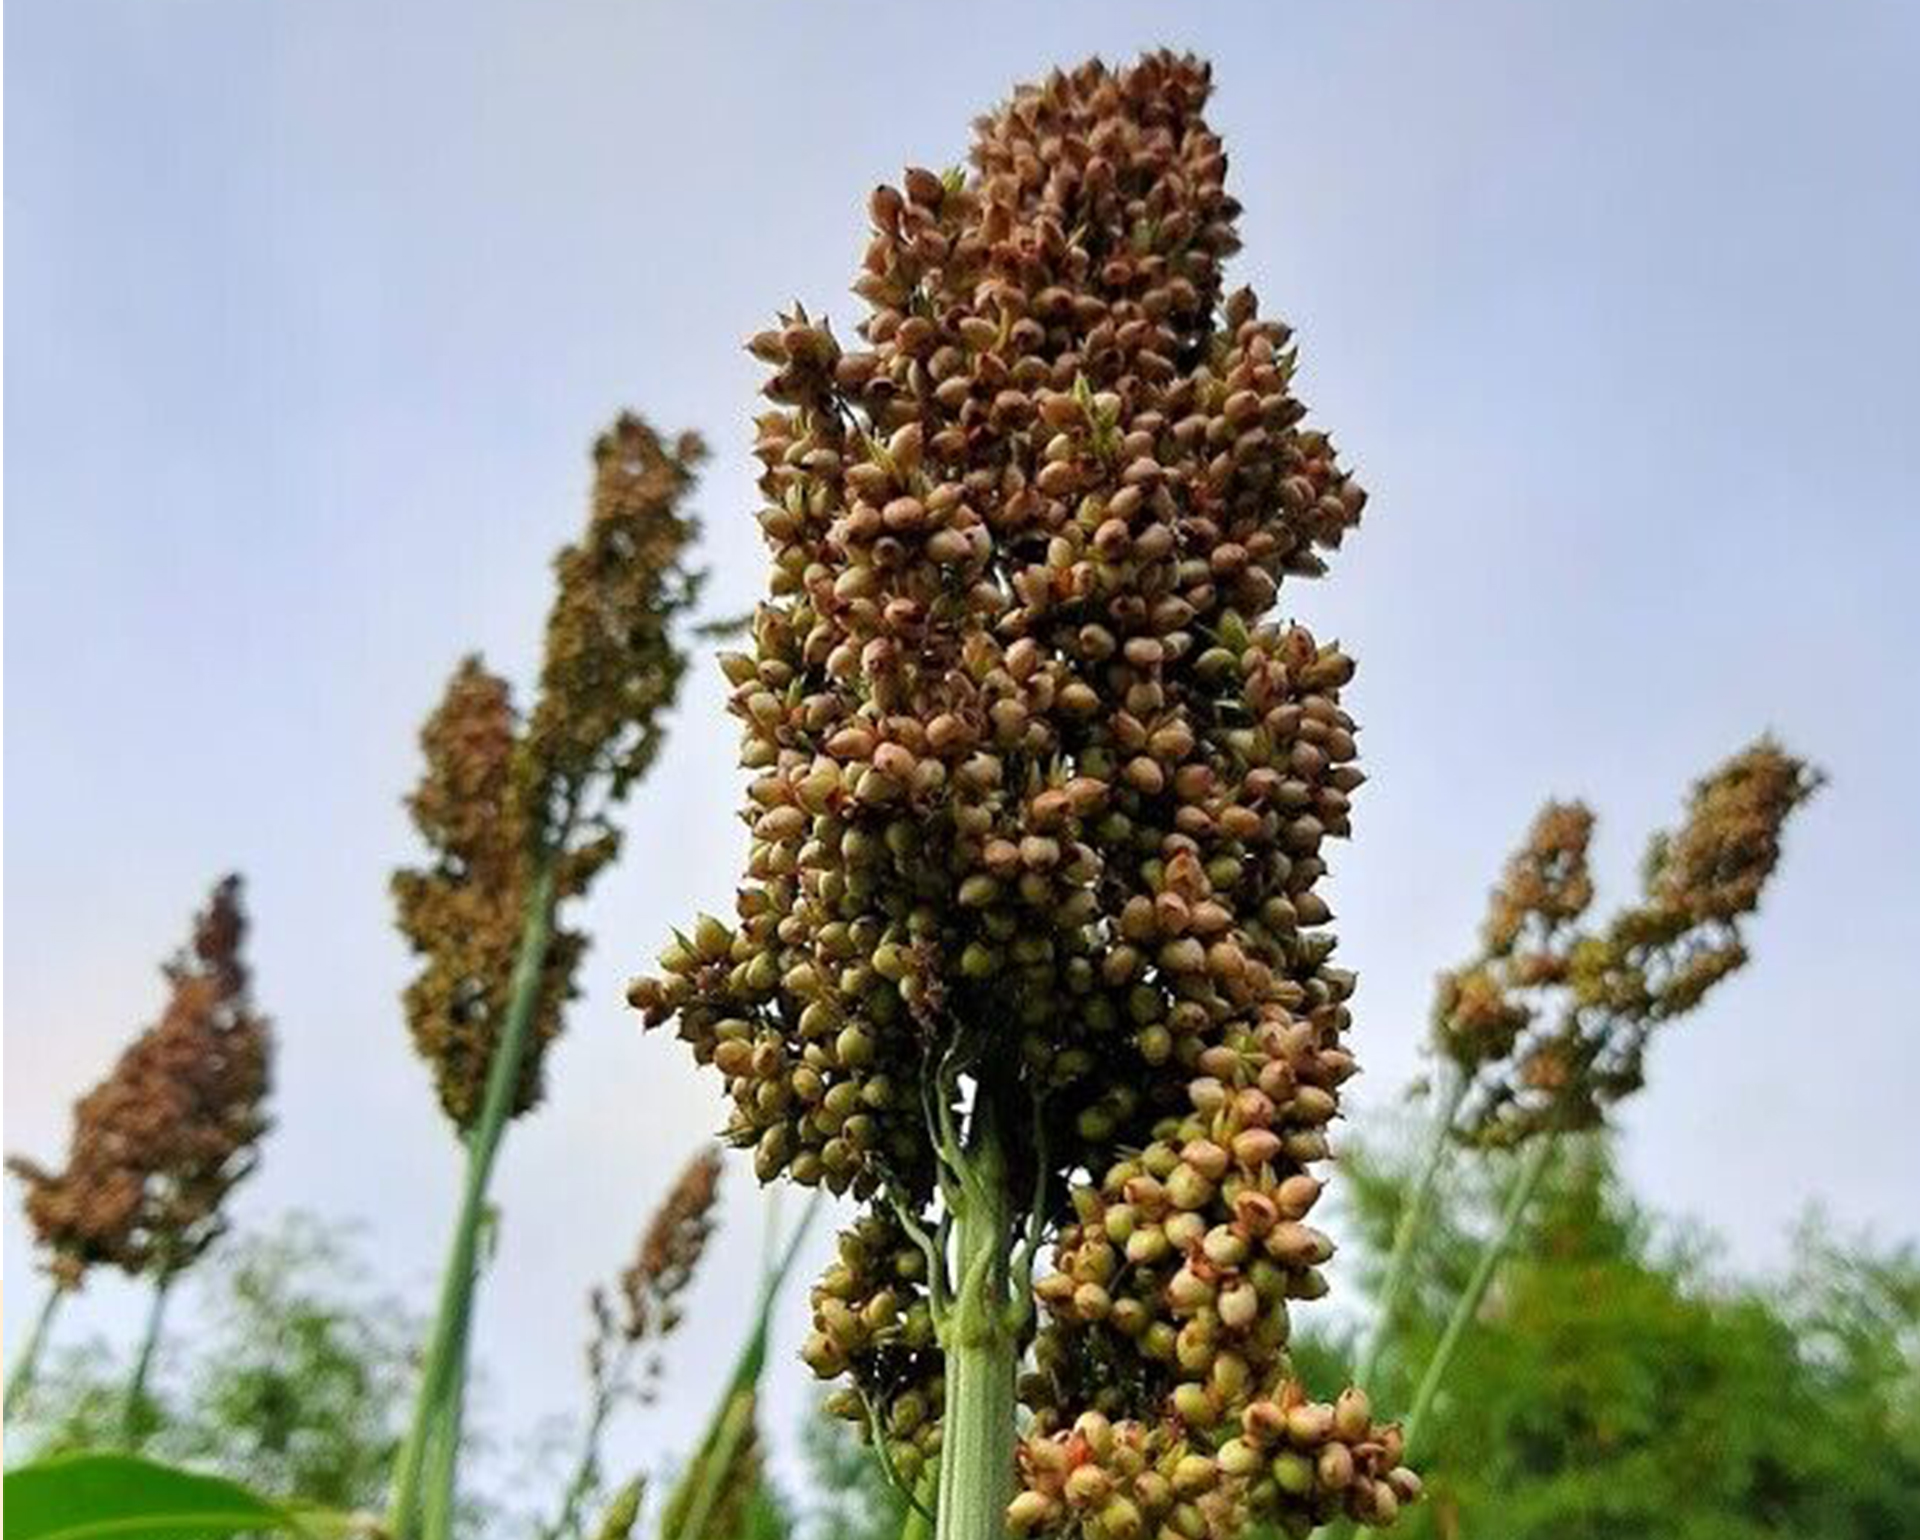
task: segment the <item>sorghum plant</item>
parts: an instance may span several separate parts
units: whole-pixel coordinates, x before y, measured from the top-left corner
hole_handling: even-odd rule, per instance
[[[440,1537],[450,1530],[468,1321],[491,1170],[506,1123],[539,1100],[544,1049],[557,1035],[586,938],[556,923],[557,906],[580,895],[619,849],[612,811],[653,761],[685,665],[676,627],[697,596],[699,581],[685,561],[697,527],[680,512],[705,449],[691,433],[669,444],[637,417],[625,414],[594,445],[594,487],[586,531],[555,560],[558,592],[548,619],[537,700],[523,720],[506,684],[472,658],[461,665],[422,734],[427,770],[408,805],[434,862],[394,876],[400,927],[424,965],[405,998],[414,1044],[432,1067],[441,1102],[467,1146],[467,1173],[413,1426],[397,1463],[390,1528],[404,1540],[424,1514],[426,1533]]]
[[[1362,1350],[1355,1374],[1362,1386],[1371,1381],[1411,1272],[1410,1262],[1456,1131],[1456,1119],[1478,1072],[1507,1058],[1537,1015],[1543,991],[1565,980],[1573,925],[1583,917],[1594,896],[1587,855],[1595,818],[1582,802],[1549,802],[1543,807],[1491,895],[1481,954],[1472,963],[1440,975],[1431,1030],[1439,1064],[1434,1090],[1436,1106],[1418,1176],[1399,1217],[1376,1320]]]
[[[1764,737],[1723,763],[1693,787],[1683,827],[1653,837],[1643,864],[1641,897],[1594,931],[1576,929],[1592,893],[1585,871],[1585,809],[1548,809],[1494,897],[1481,957],[1442,978],[1434,1011],[1438,1043],[1473,1086],[1463,1110],[1463,1135],[1476,1142],[1508,1146],[1537,1134],[1597,1127],[1609,1106],[1642,1087],[1648,1039],[1657,1028],[1694,1010],[1716,984],[1749,961],[1741,929],[1778,864],[1785,821],[1821,784],[1817,773]]]
[[[556,1540],[579,1534],[588,1502],[600,1485],[599,1445],[607,1423],[620,1400],[632,1397],[651,1405],[661,1371],[658,1346],[678,1326],[681,1316],[679,1299],[692,1280],[710,1237],[721,1166],[717,1151],[708,1149],[695,1156],[685,1167],[643,1233],[634,1259],[621,1275],[615,1299],[596,1286],[588,1297],[595,1328],[586,1351],[591,1400],[580,1453],[557,1519],[545,1532]],[[643,1347],[652,1349],[635,1383],[634,1357]]]
[[[1547,804],[1493,893],[1478,956],[1439,977],[1433,1019],[1435,1048],[1445,1061],[1447,1086],[1435,1124],[1436,1143],[1416,1190],[1416,1201],[1430,1193],[1449,1141],[1492,1148],[1526,1147],[1498,1227],[1487,1242],[1415,1395],[1406,1430],[1413,1438],[1563,1135],[1599,1128],[1612,1107],[1644,1085],[1646,1052],[1654,1030],[1694,1010],[1714,986],[1749,960],[1742,929],[1778,864],[1785,821],[1820,785],[1820,775],[1764,737],[1723,763],[1694,786],[1682,827],[1653,837],[1643,867],[1641,897],[1599,926],[1583,925],[1594,894],[1586,859],[1594,816],[1582,804]],[[1404,1215],[1363,1377],[1370,1373],[1404,1281],[1418,1213],[1412,1203]]]
[[[1357,749],[1339,693],[1354,671],[1345,653],[1272,616],[1282,580],[1319,576],[1366,500],[1293,395],[1290,332],[1224,279],[1238,241],[1222,146],[1203,121],[1209,68],[1163,52],[1119,71],[1095,62],[1027,88],[978,124],[970,174],[917,169],[872,194],[859,349],[798,310],[749,345],[774,371],[757,435],[773,578],[747,653],[724,660],[744,734],[752,846],[734,925],[705,916],[631,992],[650,1025],[669,1021],[732,1096],[731,1139],[754,1150],[758,1174],[855,1195],[867,1205],[816,1291],[812,1367],[846,1382],[836,1406],[868,1427],[903,1486],[937,1455],[939,1540],[977,1540],[1004,1532],[1223,1536],[1264,1517],[1300,1533],[1339,1509],[1384,1524],[1419,1486],[1358,1392],[1311,1404],[1287,1362],[1288,1302],[1322,1294],[1330,1241],[1306,1222],[1344,1078],[1351,975],[1331,965],[1323,843],[1347,832]],[[1054,1264],[1036,1285],[1031,1270],[1049,1234]],[[1016,1439],[1016,1395],[1033,1417]]]
[[[191,941],[162,967],[170,992],[163,1015],[127,1047],[108,1076],[76,1104],[67,1162],[57,1174],[18,1157],[7,1164],[27,1185],[26,1216],[47,1256],[53,1289],[46,1314],[91,1265],[106,1264],[152,1281],[152,1305],[125,1399],[122,1434],[130,1444],[140,1442],[146,1385],[171,1284],[225,1231],[225,1196],[255,1165],[257,1143],[269,1124],[263,1106],[270,1079],[270,1028],[251,1002],[249,974],[240,954],[246,927],[239,876],[228,876],[216,885],[207,908],[196,916]],[[9,1393],[15,1401],[30,1382],[47,1320],[45,1313]]]

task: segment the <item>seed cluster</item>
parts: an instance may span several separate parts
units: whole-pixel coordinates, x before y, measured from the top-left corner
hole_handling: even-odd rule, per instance
[[[1120,1540],[1148,1534],[1197,1540],[1239,1533],[1251,1519],[1266,1520],[1288,1535],[1303,1536],[1341,1512],[1370,1527],[1387,1527],[1423,1492],[1418,1475],[1401,1463],[1402,1441],[1398,1427],[1375,1425],[1365,1393],[1351,1387],[1330,1404],[1309,1401],[1297,1382],[1288,1381],[1276,1396],[1251,1400],[1218,1441],[1182,1438],[1165,1426],[1113,1421],[1098,1411],[1083,1412],[1064,1434],[1026,1439],[1021,1450],[1026,1486],[1009,1507],[1009,1526],[1017,1534],[1072,1531],[1100,1540]]]
[[[1543,807],[1491,895],[1480,955],[1468,964],[1440,975],[1433,1017],[1435,1041],[1464,1075],[1507,1058],[1538,1016],[1547,990],[1566,982],[1576,926],[1592,903],[1593,887],[1587,859],[1595,817],[1582,802],[1549,802]]]
[[[191,941],[163,967],[170,993],[163,1015],[123,1052],[111,1073],[76,1105],[67,1165],[56,1174],[17,1156],[7,1164],[27,1185],[26,1214],[57,1283],[76,1285],[86,1267],[104,1263],[132,1272],[172,1273],[193,1262],[224,1230],[223,1204],[228,1191],[253,1168],[256,1144],[269,1125],[262,1106],[269,1087],[270,1027],[252,1006],[249,975],[241,955],[246,926],[237,875],[218,883],[207,908],[196,917]]]
[[[1585,851],[1593,820],[1584,808],[1548,806],[1494,897],[1481,956],[1441,978],[1434,1011],[1438,1042],[1474,1081],[1461,1125],[1475,1142],[1512,1145],[1537,1133],[1595,1127],[1611,1105],[1642,1086],[1647,1045],[1654,1029],[1693,1010],[1713,987],[1748,961],[1741,922],[1754,911],[1780,857],[1784,822],[1821,784],[1821,775],[1764,737],[1722,764],[1694,787],[1682,828],[1653,838],[1645,861],[1641,898],[1596,928],[1580,925],[1591,898]]]
[[[1197,60],[1158,53],[1120,71],[1095,62],[1027,88],[978,123],[970,175],[917,169],[872,195],[857,350],[798,309],[749,345],[774,371],[757,432],[773,578],[747,653],[724,659],[748,768],[751,847],[735,925],[705,916],[631,992],[650,1025],[665,1021],[726,1079],[734,1141],[754,1148],[757,1171],[873,1201],[817,1293],[809,1362],[854,1381],[839,1408],[883,1428],[896,1466],[914,1467],[937,1447],[942,1374],[920,1264],[935,1223],[941,1132],[959,1112],[961,1074],[1006,1129],[1036,1128],[1010,1152],[1010,1189],[1049,1195],[1014,1221],[1062,1224],[1028,1395],[1038,1418],[1013,1519],[1029,1531],[1087,1526],[1125,1540],[1142,1524],[1192,1524],[1192,1500],[1239,1514],[1391,1516],[1392,1440],[1355,1428],[1353,1481],[1298,1491],[1291,1460],[1229,1471],[1212,1452],[1216,1435],[1295,1392],[1286,1363],[1284,1299],[1316,1294],[1329,1243],[1303,1223],[1343,1078],[1351,976],[1331,965],[1323,842],[1346,834],[1358,771],[1354,725],[1340,701],[1354,664],[1303,628],[1269,618],[1284,577],[1320,575],[1366,500],[1293,394],[1290,331],[1223,283],[1240,205],[1225,191],[1226,155],[1202,117],[1211,75]],[[1091,1472],[1060,1487],[1056,1448],[1138,1491],[1093,1502]],[[1098,1414],[1113,1438],[1088,1438],[1080,1419]],[[1079,1171],[1098,1182],[1061,1201]]]
[[[718,1152],[706,1148],[689,1161],[648,1224],[635,1257],[621,1275],[622,1335],[629,1341],[668,1335],[679,1323],[679,1297],[690,1284],[712,1233],[721,1164]]]
[[[407,807],[434,861],[393,875],[398,924],[423,965],[404,996],[414,1047],[432,1068],[442,1108],[462,1130],[475,1122],[504,1018],[527,899],[538,868],[553,863],[557,901],[579,896],[617,852],[619,839],[608,813],[658,751],[663,720],[685,668],[672,625],[697,597],[698,577],[683,564],[697,527],[680,512],[705,449],[692,434],[669,446],[638,417],[624,414],[594,446],[595,480],[586,532],[555,559],[559,588],[548,622],[539,693],[531,715],[521,722],[507,683],[472,656],[460,663],[421,735],[426,770]],[[538,1103],[546,1048],[557,1035],[586,941],[582,932],[556,925],[544,961],[533,1031],[512,1104],[516,1115]]]
[[[1389,1523],[1420,1485],[1400,1461],[1399,1431],[1373,1425],[1365,1398],[1350,1390],[1335,1407],[1308,1403],[1288,1364],[1289,1302],[1321,1298],[1333,1242],[1306,1221],[1323,1188],[1307,1168],[1328,1154],[1325,1129],[1352,1061],[1310,1023],[1277,1015],[1201,1051],[1188,1091],[1190,1113],[1161,1121],[1145,1149],[1110,1166],[1099,1185],[1075,1190],[1076,1221],[1058,1234],[1053,1268],[1036,1286],[1050,1316],[1022,1391],[1036,1418],[1021,1453],[1028,1488],[1011,1513],[1015,1526],[1047,1531],[1076,1526],[1110,1540],[1169,1530],[1192,1539],[1235,1532],[1251,1518],[1303,1535],[1342,1512],[1365,1523]]]
[[[869,1213],[839,1235],[836,1257],[812,1292],[813,1327],[802,1348],[803,1361],[822,1379],[847,1378],[848,1384],[827,1398],[827,1409],[882,1440],[891,1471],[901,1484],[911,1487],[925,1467],[938,1459],[945,1380],[929,1292],[927,1257],[889,1213]]]
[[[623,1395],[634,1394],[643,1405],[655,1403],[664,1364],[657,1348],[681,1324],[680,1297],[691,1283],[712,1232],[720,1169],[719,1153],[707,1148],[688,1162],[642,1234],[635,1257],[620,1275],[616,1301],[599,1285],[589,1291],[589,1310],[595,1327],[587,1347],[587,1367],[598,1419]],[[629,1381],[633,1355],[645,1344],[650,1350],[636,1386]]]

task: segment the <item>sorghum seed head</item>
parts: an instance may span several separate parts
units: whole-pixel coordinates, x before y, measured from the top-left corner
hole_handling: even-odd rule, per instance
[[[849,1248],[816,1289],[808,1361],[858,1388],[846,1409],[921,1399],[937,1431],[939,1344],[876,1325],[867,1310],[913,1228],[936,1229],[942,1125],[992,1116],[1009,1146],[1009,1192],[1045,1191],[1054,1255],[1033,1289],[1045,1312],[1024,1386],[1035,1414],[1008,1523],[1020,1533],[1208,1535],[1213,1509],[1293,1522],[1332,1502],[1313,1480],[1276,1498],[1266,1459],[1228,1473],[1194,1435],[1233,1426],[1257,1399],[1293,1393],[1284,1302],[1323,1291],[1326,1239],[1303,1225],[1343,1079],[1352,975],[1334,967],[1320,880],[1359,783],[1345,653],[1273,614],[1282,583],[1317,576],[1361,516],[1366,497],[1292,394],[1291,332],[1224,279],[1238,240],[1224,148],[1203,119],[1211,73],[1195,59],[1157,52],[1122,70],[1094,62],[1021,90],[978,124],[970,175],[914,171],[867,202],[873,233],[855,288],[869,307],[849,343],[798,306],[749,346],[773,370],[755,444],[774,579],[754,622],[752,655],[725,667],[749,772],[750,849],[735,938],[722,961],[678,943],[631,996],[650,1026],[668,1023],[725,1081],[732,1141],[755,1150],[756,1168],[867,1201]],[[898,1294],[908,1319],[928,1304],[917,1283]]]

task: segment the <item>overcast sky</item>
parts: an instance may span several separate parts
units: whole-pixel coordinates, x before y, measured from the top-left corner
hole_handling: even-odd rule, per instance
[[[1600,809],[1603,897],[1626,894],[1639,848],[1696,773],[1765,728],[1830,769],[1751,936],[1756,962],[1653,1052],[1651,1087],[1624,1118],[1627,1171],[1664,1213],[1711,1222],[1740,1266],[1778,1266],[1808,1204],[1888,1238],[1920,1232],[1920,896],[1916,362],[1920,355],[1920,171],[1914,110],[1920,15],[1911,5],[736,5],[14,0],[7,17],[5,1144],[57,1158],[71,1102],[161,1003],[156,968],[221,870],[247,874],[259,997],[279,1030],[278,1126],[236,1208],[249,1226],[295,1207],[362,1220],[382,1278],[426,1304],[444,1243],[457,1163],[397,1009],[409,964],[389,920],[387,873],[416,852],[399,800],[416,775],[415,727],[466,649],[524,677],[536,654],[551,553],[581,522],[590,437],[621,406],[706,433],[717,452],[701,491],[715,614],[746,609],[764,581],[747,444],[760,372],[738,343],[795,296],[848,322],[868,188],[907,165],[959,161],[974,114],[1047,66],[1171,41],[1210,55],[1247,245],[1236,271],[1301,332],[1303,395],[1374,493],[1329,582],[1289,599],[1356,656],[1367,786],[1333,886],[1345,960],[1358,969],[1362,1107],[1390,1103],[1416,1071],[1432,972],[1469,948],[1487,884],[1541,797],[1584,794]],[[622,984],[696,906],[724,911],[744,852],[732,731],[703,664],[583,919],[596,940],[540,1112],[512,1130],[499,1173],[506,1222],[476,1331],[503,1437],[578,1403],[583,1291],[619,1266],[639,1223],[720,1105],[671,1040],[639,1036]],[[614,1468],[686,1443],[751,1290],[759,1204],[742,1167],[660,1411],[622,1425]],[[12,1191],[5,1224],[9,1351],[38,1292]],[[62,1330],[130,1331],[135,1296],[99,1279]],[[804,1288],[789,1311],[773,1420],[783,1439],[805,1402],[790,1352]]]

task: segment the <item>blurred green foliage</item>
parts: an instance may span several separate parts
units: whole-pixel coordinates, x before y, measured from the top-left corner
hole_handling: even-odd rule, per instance
[[[808,1540],[899,1540],[909,1511],[906,1502],[887,1480],[871,1447],[859,1439],[853,1425],[821,1408],[802,1425],[802,1447],[810,1480],[803,1508],[803,1528]]]
[[[1785,1275],[1760,1281],[1724,1276],[1709,1237],[1659,1222],[1622,1186],[1602,1137],[1569,1140],[1458,1357],[1415,1457],[1430,1498],[1399,1525],[1408,1536],[1518,1540],[1745,1540],[1784,1535],[1880,1540],[1920,1535],[1920,1256],[1837,1235],[1816,1215],[1796,1230]],[[1378,1408],[1403,1407],[1491,1224],[1510,1162],[1482,1157],[1456,1161],[1441,1187],[1407,1295],[1370,1391]],[[1369,1290],[1378,1290],[1411,1159],[1380,1145],[1342,1157],[1350,1239],[1342,1260]],[[1320,1394],[1346,1382],[1352,1337],[1309,1328],[1296,1343],[1299,1370]]]
[[[1840,1236],[1812,1217],[1792,1236],[1791,1265],[1772,1278],[1734,1278],[1718,1265],[1710,1237],[1660,1221],[1624,1188],[1600,1139],[1569,1141],[1459,1356],[1417,1457],[1431,1496],[1398,1525],[1413,1540],[1747,1540],[1786,1535],[1838,1540],[1905,1540],[1920,1534],[1920,1255]],[[160,1457],[341,1509],[376,1507],[399,1431],[415,1325],[390,1301],[369,1293],[340,1233],[299,1218],[264,1236],[235,1238],[208,1269],[190,1358],[159,1378],[150,1449]],[[899,1540],[907,1509],[845,1423],[820,1414],[802,1428],[806,1482],[787,1495],[762,1478],[742,1508],[741,1540]],[[1455,1162],[1436,1201],[1406,1301],[1370,1390],[1383,1410],[1403,1406],[1496,1210],[1509,1163],[1480,1156]],[[56,1355],[8,1441],[15,1458],[113,1443],[125,1358],[97,1346]],[[1377,1291],[1409,1163],[1392,1140],[1379,1139],[1343,1158],[1345,1268],[1359,1293]],[[1296,1366],[1317,1394],[1345,1383],[1355,1333],[1309,1324],[1296,1336]],[[465,1515],[467,1533],[516,1534],[517,1519],[474,1511]],[[658,1509],[633,1532],[652,1533]]]
[[[202,1268],[199,1324],[179,1373],[161,1374],[141,1413],[149,1432],[145,1450],[161,1460],[230,1476],[259,1491],[297,1494],[306,1501],[338,1510],[378,1506],[396,1445],[418,1323],[395,1303],[371,1294],[341,1232],[297,1215],[266,1234],[236,1237]],[[94,1342],[53,1356],[23,1413],[8,1428],[9,1453],[36,1456],[117,1446],[120,1436],[120,1401],[126,1379],[125,1355]]]

